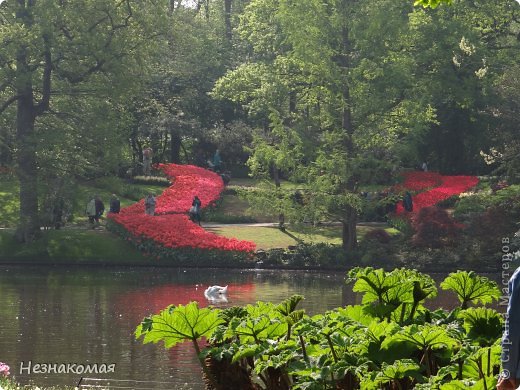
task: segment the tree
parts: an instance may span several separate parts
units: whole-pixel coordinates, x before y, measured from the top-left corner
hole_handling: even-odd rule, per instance
[[[0,115],[15,105],[16,149],[17,175],[20,182],[20,220],[16,235],[20,241],[31,241],[39,233],[38,198],[39,150],[51,147],[48,133],[43,132],[45,117],[74,116],[77,109],[63,113],[59,113],[59,98],[67,105],[75,98],[82,95],[95,96],[98,109],[113,107],[124,89],[134,84],[124,79],[138,73],[144,62],[140,60],[139,51],[153,47],[149,40],[158,33],[150,27],[160,25],[160,15],[166,5],[164,1],[153,1],[153,7],[145,7],[142,1],[126,0],[103,2],[92,0],[71,3],[46,0],[18,0],[4,3],[2,7],[1,22],[3,27],[0,37],[3,49],[0,59],[0,76],[3,81],[0,87]]]
[[[452,0],[415,0],[414,5],[418,6],[421,5],[426,8],[426,7],[435,8],[441,4],[445,4],[450,5],[452,4]]]
[[[255,0],[247,7],[243,17],[245,37],[253,49],[252,62],[243,64],[216,83],[216,93],[246,105],[250,116],[261,114],[268,137],[258,138],[251,161],[266,170],[273,160],[286,161],[287,173],[295,178],[305,179],[308,193],[306,197],[306,212],[314,220],[324,217],[340,221],[343,227],[343,247],[348,250],[355,248],[357,241],[356,233],[357,211],[360,204],[359,185],[370,176],[372,156],[388,161],[392,159],[392,149],[403,133],[410,129],[403,119],[417,107],[406,99],[406,85],[397,75],[406,75],[406,65],[397,54],[400,49],[386,36],[397,36],[404,23],[403,7],[381,1],[381,12],[377,13],[378,7],[370,7],[373,3],[342,0],[325,2],[310,0],[295,2],[284,0]],[[423,126],[430,120],[430,116],[416,111],[411,118],[420,118],[414,126]],[[366,26],[372,18],[385,26],[386,30],[381,33],[374,22],[368,34]],[[376,47],[373,42],[389,44]],[[387,18],[390,12],[395,18]],[[393,24],[383,22],[391,19]]]
[[[462,1],[433,11],[418,9],[411,15],[408,42],[410,56],[415,63],[414,78],[423,103],[431,106],[435,114],[435,123],[419,137],[412,141],[418,155],[428,159],[434,169],[450,173],[483,173],[486,169],[478,153],[493,146],[493,130],[504,126],[505,115],[496,115],[502,108],[504,101],[498,98],[492,85],[501,77],[505,70],[517,61],[515,53],[518,49],[516,11],[513,2],[490,1],[480,4]]]

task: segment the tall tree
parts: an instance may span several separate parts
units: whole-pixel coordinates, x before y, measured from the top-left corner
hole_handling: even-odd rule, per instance
[[[0,74],[3,81],[0,87],[0,114],[4,113],[11,105],[16,104],[17,174],[20,184],[20,220],[16,235],[20,241],[30,241],[38,234],[40,226],[38,211],[38,148],[48,140],[39,132],[42,118],[55,113],[53,103],[57,95],[67,96],[71,99],[78,94],[97,93],[99,99],[113,99],[125,84],[123,75],[132,74],[143,63],[138,55],[139,51],[150,47],[150,38],[158,35],[151,26],[157,26],[161,12],[166,10],[166,1],[150,1],[151,8],[141,1],[133,0],[122,0],[111,2],[88,0],[73,3],[64,1],[58,2],[50,0],[17,0],[2,3],[2,29],[0,34],[3,50],[0,56]],[[159,14],[151,15],[153,9]]]
[[[269,126],[278,139],[273,143],[265,138],[262,147],[256,147],[251,160],[258,164],[265,163],[266,150],[272,150],[271,156],[282,156],[293,164],[289,173],[307,182],[306,210],[316,218],[324,217],[340,221],[343,227],[343,247],[351,251],[357,244],[356,229],[359,185],[370,176],[368,171],[374,156],[382,160],[395,159],[392,150],[401,136],[412,127],[403,120],[408,113],[415,118],[422,117],[417,123],[417,127],[425,126],[431,116],[412,111],[418,106],[411,104],[406,89],[411,85],[399,79],[399,74],[407,74],[406,63],[398,54],[401,48],[387,37],[398,37],[400,28],[406,24],[406,9],[411,10],[411,5],[395,5],[383,1],[377,4],[382,7],[370,7],[374,2],[343,0],[317,1],[255,0],[249,5],[242,20],[246,23],[246,38],[255,51],[254,62],[244,64],[224,77],[216,86],[217,93],[242,102],[251,111],[269,113]]]

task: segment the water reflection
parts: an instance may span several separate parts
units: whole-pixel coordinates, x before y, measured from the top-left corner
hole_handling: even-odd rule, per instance
[[[73,374],[50,374],[20,373],[20,364],[36,363],[117,364],[113,374],[90,374],[95,377],[151,381],[167,381],[173,383],[173,388],[203,389],[199,365],[188,342],[167,350],[161,345],[144,345],[134,337],[135,328],[145,316],[158,312],[171,304],[185,304],[194,300],[201,306],[211,305],[221,307],[250,304],[260,300],[278,302],[295,294],[305,295],[305,299],[300,305],[310,314],[317,314],[336,307],[360,303],[360,297],[344,284],[344,273],[321,273],[286,271],[139,268],[133,269],[74,267],[0,267],[0,360],[10,365],[12,373],[23,383],[31,382],[43,385],[75,385],[82,375]],[[227,302],[210,302],[204,296],[204,290],[211,285],[228,285]],[[450,308],[458,304],[449,293],[441,293],[436,302],[430,305]]]
[[[150,381],[168,381],[174,383],[176,388],[202,388],[198,363],[189,344],[182,344],[166,351],[162,345],[144,345],[134,337],[135,328],[145,316],[158,312],[171,304],[185,304],[195,299],[202,306],[211,305],[221,307],[243,305],[261,300],[278,302],[294,294],[302,294],[306,298],[302,305],[311,315],[342,305],[343,273],[333,274],[248,270],[189,270],[143,268],[135,269],[95,268],[1,267],[0,272],[0,295],[3,303],[0,307],[0,360],[10,365],[11,371],[20,382],[47,385],[74,385],[82,375],[27,373],[28,362],[52,364],[116,364],[115,373],[89,376]],[[204,296],[204,290],[210,285],[228,285],[227,302],[209,302]],[[20,364],[27,368],[20,373]]]

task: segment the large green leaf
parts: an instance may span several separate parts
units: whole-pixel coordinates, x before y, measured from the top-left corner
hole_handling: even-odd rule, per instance
[[[501,292],[496,283],[483,276],[478,275],[473,271],[458,271],[455,273],[450,273],[449,276],[439,285],[445,290],[453,290],[461,303],[461,308],[467,308],[469,302],[476,304],[480,303],[485,305],[499,299],[501,295]]]
[[[397,360],[392,364],[383,364],[380,371],[377,374],[374,381],[379,386],[406,378],[422,379],[422,375],[420,373],[421,367],[417,363],[412,360],[408,359],[401,360]]]
[[[413,344],[418,348],[422,350],[428,348],[433,350],[457,345],[458,341],[451,337],[446,326],[438,326],[430,324],[418,325],[405,326],[402,330],[386,340],[383,344],[385,346],[394,340],[400,340],[407,341]]]
[[[220,309],[208,308],[199,308],[197,302],[191,302],[186,305],[172,306],[163,310],[158,314],[144,319],[141,325],[137,327],[135,332],[136,338],[144,336],[143,343],[155,343],[163,341],[166,348],[170,348],[178,343],[185,341],[195,341],[202,337],[211,337],[213,332],[223,321],[219,316]]]
[[[459,317],[464,320],[464,327],[467,333],[467,337],[473,342],[478,344],[483,347],[493,345],[502,334],[503,329],[502,322],[502,316],[494,309],[478,307],[479,308],[470,308],[460,312]]]

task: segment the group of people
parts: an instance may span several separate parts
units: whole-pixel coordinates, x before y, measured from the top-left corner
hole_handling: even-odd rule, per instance
[[[104,204],[99,195],[95,195],[87,204],[85,212],[88,217],[90,225],[94,228],[100,225],[100,219],[103,215],[105,210]],[[191,220],[198,223],[200,226],[201,218],[201,206],[202,204],[198,196],[194,196],[191,207],[188,214]],[[155,196],[153,193],[149,193],[144,199],[145,213],[147,215],[154,216],[157,201]],[[113,194],[110,201],[110,206],[109,213],[120,213],[120,199],[114,194]]]
[[[99,225],[105,210],[104,204],[99,195],[95,195],[87,204],[85,212],[88,217],[90,223],[93,228]],[[150,176],[152,167],[153,151],[151,147],[147,146],[142,150],[143,164],[143,175]],[[197,195],[195,196],[188,214],[191,220],[200,224],[201,218],[201,202]],[[219,148],[217,149],[212,160],[207,161],[208,168],[217,173],[221,173],[222,169],[222,161]],[[154,216],[157,201],[154,194],[150,193],[145,198],[144,203],[146,215]],[[110,203],[109,213],[120,213],[120,201],[117,196],[113,193]],[[229,175],[222,173],[221,175],[225,183],[229,182]]]
[[[100,225],[100,219],[103,215],[105,210],[105,206],[99,195],[95,195],[87,204],[85,212],[88,217],[90,225],[94,228]],[[114,194],[111,195],[109,213],[120,213],[120,201],[118,197]]]

